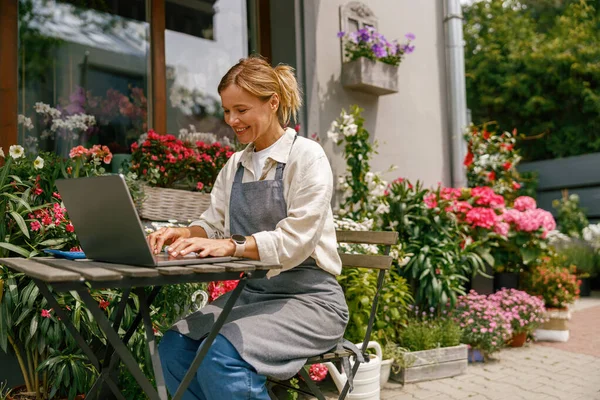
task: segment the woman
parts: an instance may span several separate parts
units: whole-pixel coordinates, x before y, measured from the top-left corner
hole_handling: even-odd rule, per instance
[[[269,272],[266,279],[249,281],[199,369],[186,394],[186,399],[269,399],[265,385],[267,375],[283,380],[293,377],[310,357],[320,354],[334,347],[343,334],[348,318],[348,312],[343,293],[335,278],[341,269],[330,202],[333,189],[333,178],[328,160],[320,145],[297,135],[293,129],[285,129],[291,117],[295,117],[301,103],[299,88],[291,67],[282,65],[273,68],[262,58],[250,57],[233,66],[222,79],[218,87],[226,123],[231,126],[241,143],[249,145],[243,151],[235,153],[219,173],[212,191],[210,208],[187,228],[164,228],[149,236],[149,244],[157,254],[167,242],[171,256],[178,257],[195,251],[201,256],[237,256],[283,265],[281,272]],[[203,339],[209,332],[228,296],[224,295],[210,305],[178,322],[165,335],[159,346],[167,387],[173,394],[190,365]]]

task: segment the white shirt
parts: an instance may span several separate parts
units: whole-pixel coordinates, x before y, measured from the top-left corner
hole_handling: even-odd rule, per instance
[[[280,221],[273,231],[264,231],[253,234],[257,244],[260,260],[265,262],[282,265],[282,271],[290,269],[298,265],[311,255],[320,268],[335,275],[341,273],[341,261],[337,251],[337,244],[333,216],[330,204],[333,190],[333,176],[327,156],[319,144],[303,137],[297,138],[290,153],[296,132],[289,127],[282,138],[273,145],[264,167],[262,179],[274,180],[277,162],[286,163],[283,176],[284,196],[287,207],[287,217]],[[244,151],[237,152],[230,158],[217,177],[211,193],[211,204],[198,220],[189,224],[203,227],[209,238],[230,238],[229,221],[229,210],[231,190],[237,168],[240,161],[244,169],[243,182],[253,182],[253,160],[254,144],[249,144]],[[267,276],[271,277],[277,275],[280,271],[270,271]]]
[[[253,167],[254,175],[256,181],[260,180],[263,174],[263,170],[266,163],[267,158],[269,157],[277,143],[283,139],[285,135],[284,135],[274,143],[268,147],[262,150],[258,151],[254,151],[252,154]]]

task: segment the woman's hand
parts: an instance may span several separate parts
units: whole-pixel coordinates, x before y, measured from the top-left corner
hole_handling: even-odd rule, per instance
[[[163,227],[152,233],[147,236],[147,240],[154,255],[155,254],[159,254],[162,250],[163,245],[167,245],[175,242],[180,239],[183,239],[191,237],[191,230],[185,227],[177,228],[167,228]]]
[[[216,256],[214,257],[232,256],[235,252],[235,244],[229,239],[212,239],[193,237],[188,237],[186,238],[180,237],[171,244],[168,251],[169,255],[173,257],[185,256],[193,252],[197,253],[198,257]]]

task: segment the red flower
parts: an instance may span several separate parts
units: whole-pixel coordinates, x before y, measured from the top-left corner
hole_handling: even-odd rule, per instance
[[[110,304],[109,302],[104,300],[105,299],[101,299],[99,303],[99,307],[103,310],[107,310],[106,309]]]
[[[463,164],[468,167],[469,166],[473,163],[474,156],[472,152],[470,151],[468,151],[468,152],[464,159]]]
[[[52,195],[56,198],[60,200],[61,198],[60,194],[57,192],[53,192],[53,193]]]
[[[488,173],[488,177],[489,181],[493,182],[494,181],[496,180],[496,175],[494,171],[490,171],[492,172]]]
[[[204,188],[204,184],[202,182],[198,182],[196,187],[198,190],[202,190]]]
[[[312,364],[309,370],[309,375],[312,381],[320,381],[324,380],[327,375],[328,371],[327,367],[323,364]]]
[[[74,226],[69,222],[65,227],[65,229],[66,231],[71,233],[74,232]]]
[[[503,166],[504,170],[507,171],[512,167],[512,163],[510,162],[506,162]]]
[[[483,134],[483,138],[487,140],[488,139],[490,138],[490,132],[489,132],[486,130],[484,130]]]
[[[30,227],[32,231],[38,231],[41,227],[41,225],[39,221],[35,220],[30,223]]]
[[[521,185],[517,182],[515,180],[512,184],[513,189],[516,190],[520,189],[521,187]]]
[[[51,317],[50,312],[52,311],[51,309],[47,310],[46,309],[42,309],[41,313],[41,317],[48,318],[50,318]]]

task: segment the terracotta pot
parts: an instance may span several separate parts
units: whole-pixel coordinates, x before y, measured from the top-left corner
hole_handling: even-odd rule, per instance
[[[527,333],[525,332],[520,332],[522,333],[514,334],[512,337],[510,341],[510,346],[513,347],[522,347],[526,341],[527,337]]]

